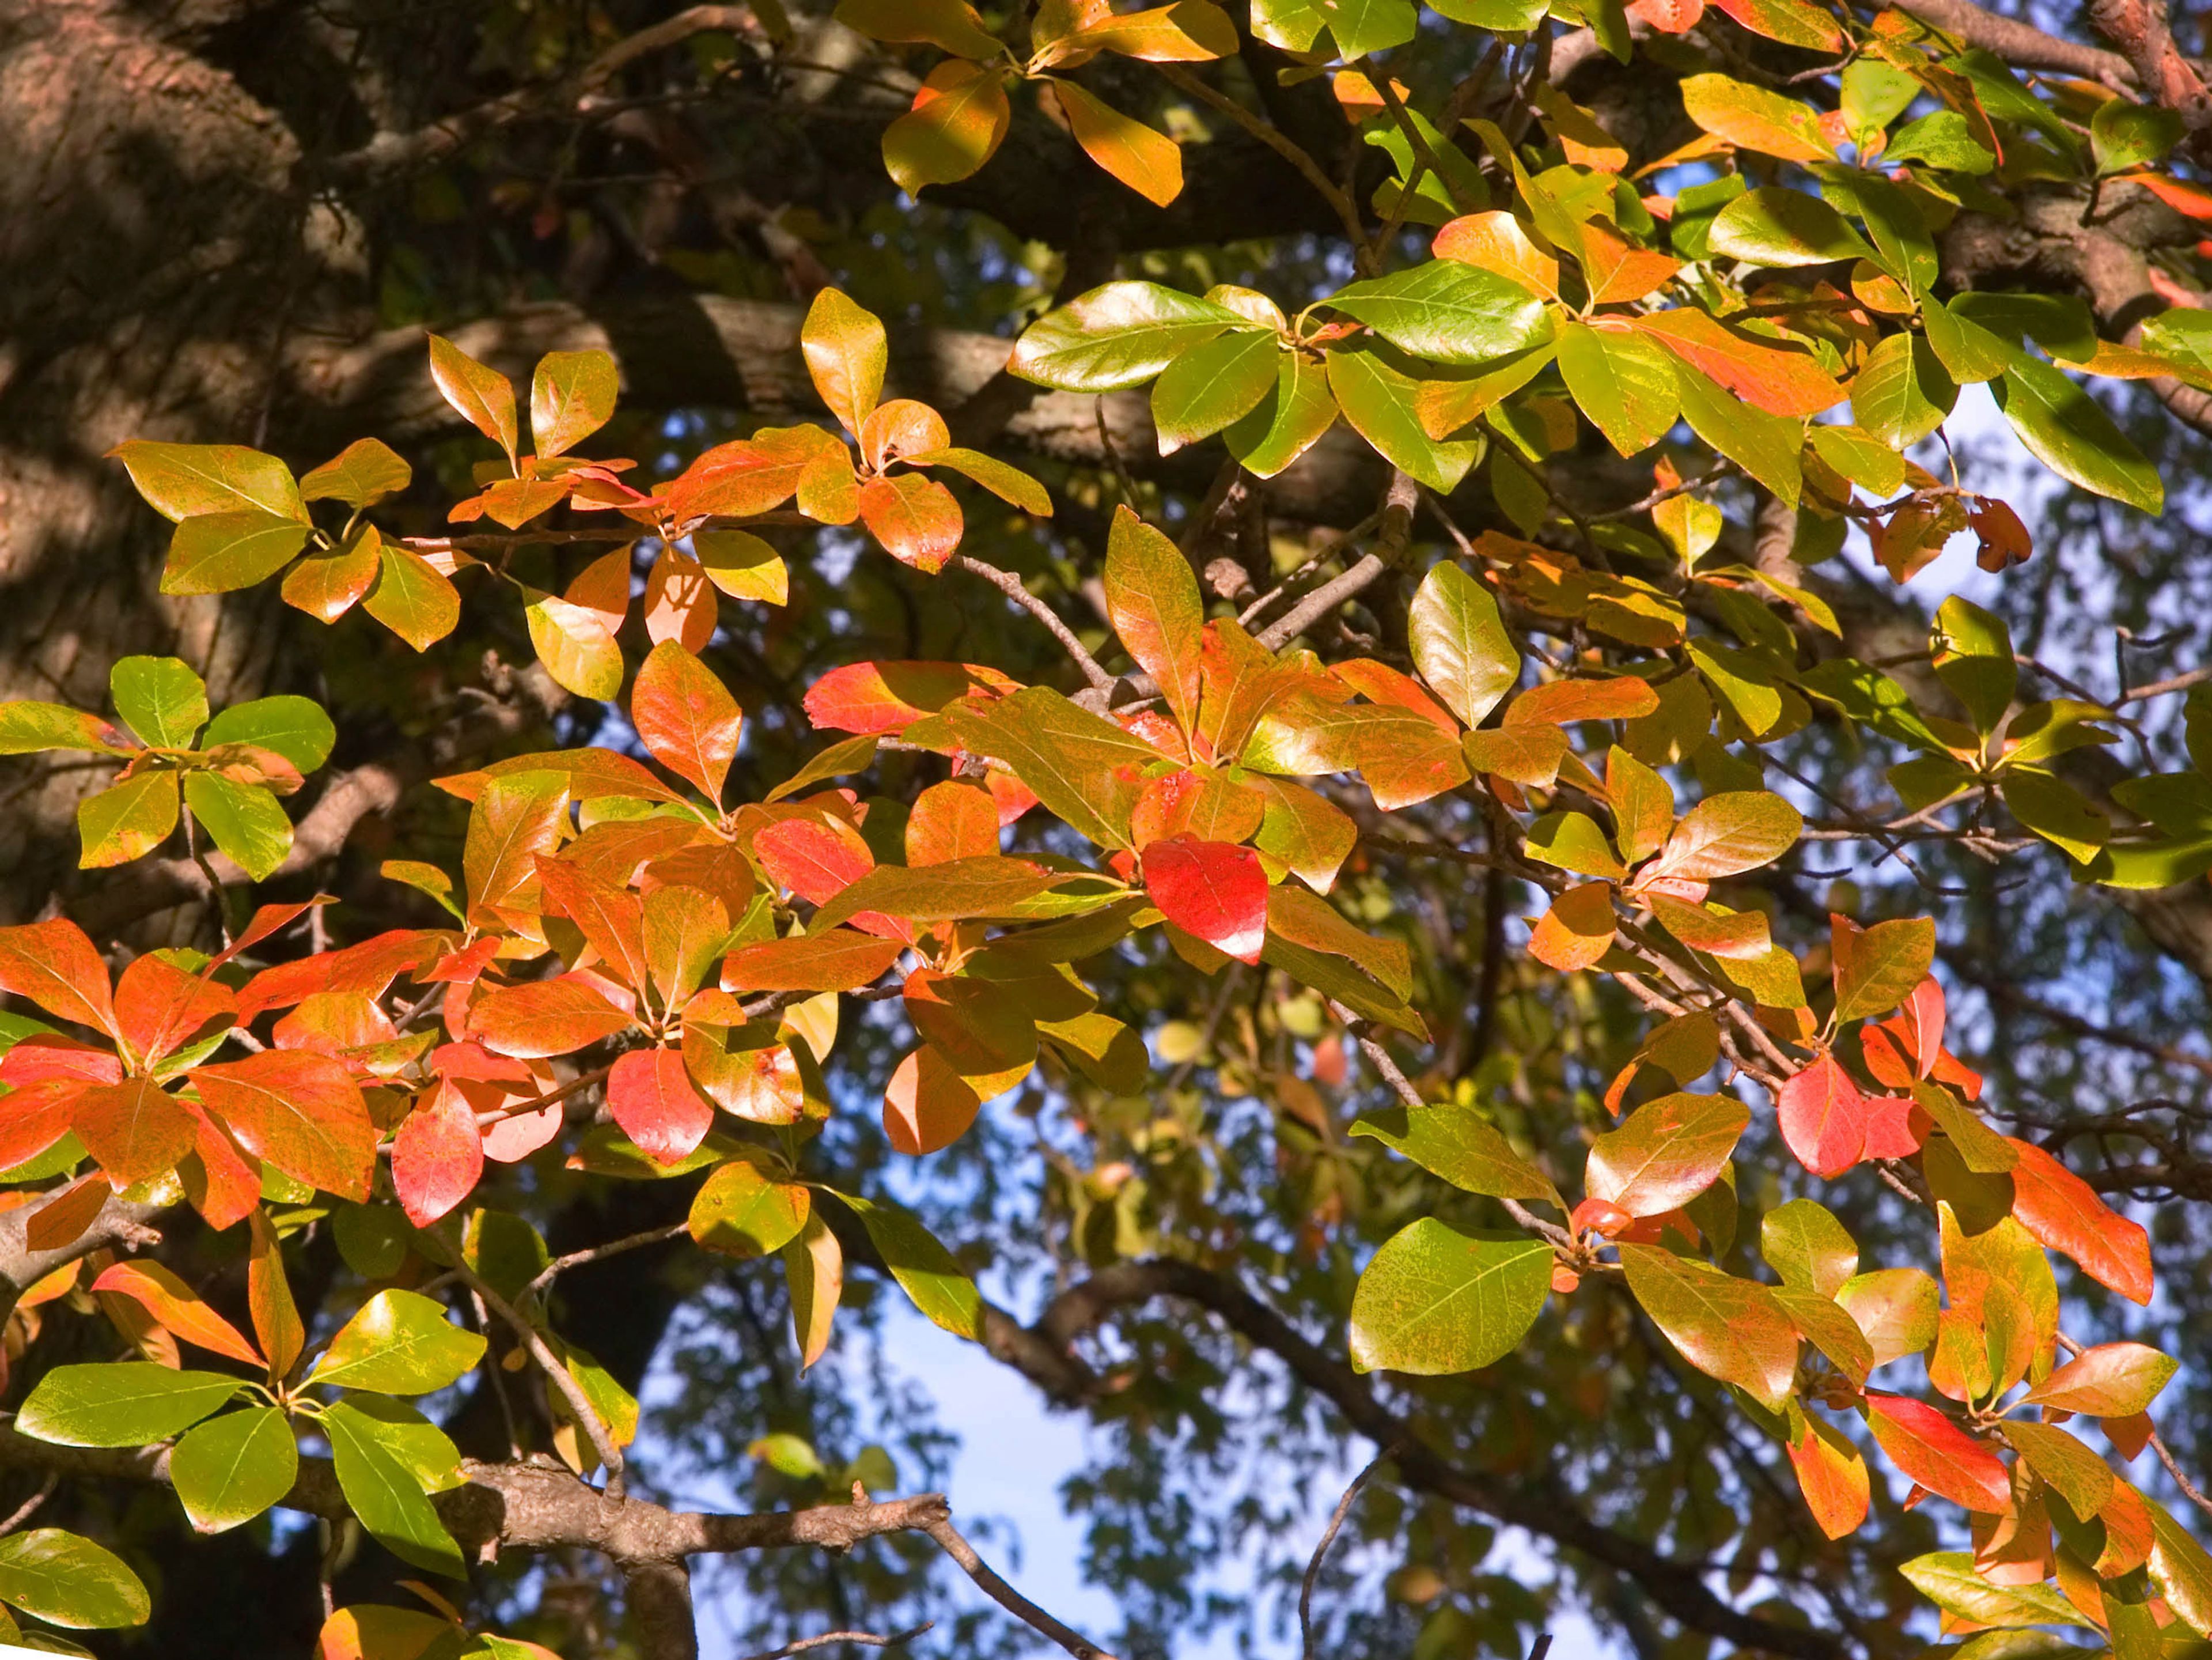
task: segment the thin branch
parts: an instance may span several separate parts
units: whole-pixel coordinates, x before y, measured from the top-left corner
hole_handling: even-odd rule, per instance
[[[993,1601],[1056,1644],[1078,1660],[1114,1660],[1114,1657],[1024,1597],[982,1561],[968,1541],[953,1527],[947,1511],[921,1523],[921,1527]]]
[[[600,1245],[572,1252],[553,1260],[523,1289],[523,1299],[542,1294],[560,1274],[572,1268],[593,1263],[680,1237],[688,1231],[688,1223],[679,1222],[635,1233]]]
[[[789,1657],[817,1648],[841,1643],[866,1647],[892,1647],[909,1642],[933,1629],[935,1621],[926,1621],[908,1630],[887,1635],[854,1631],[836,1631],[794,1640],[778,1648],[745,1657],[745,1660],[785,1660]]]
[[[1030,593],[1017,574],[997,568],[965,554],[957,554],[952,562],[957,567],[981,578],[1042,622],[1066,651],[1092,688],[1102,690],[1113,686],[1115,677],[1103,668],[1074,633],[1042,599]]]
[[[1298,1608],[1304,1660],[1313,1660],[1316,1653],[1310,1613],[1311,1600],[1323,1562],[1358,1497],[1384,1463],[1396,1456],[1401,1448],[1395,1443],[1382,1449],[1353,1479],[1338,1501],[1313,1554],[1302,1582]]]

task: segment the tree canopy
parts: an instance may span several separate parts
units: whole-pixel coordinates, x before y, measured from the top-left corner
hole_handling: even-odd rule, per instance
[[[701,1603],[726,1604],[748,1651],[1168,1657],[1227,1628],[1253,1653],[1517,1657],[1571,1610],[1639,1656],[2182,1657],[2212,1642],[2203,1254],[2212,965],[2212,571],[2196,531],[2212,410],[2212,73],[2159,0],[2011,15],[1960,0],[763,0],[733,5],[76,1],[10,6],[0,49],[9,355],[0,387],[0,740],[12,820],[0,833],[0,1641],[93,1655],[697,1660]],[[926,1319],[1085,1422],[1093,1456],[1062,1488],[1119,1627],[1081,1633],[1029,1595],[962,1495],[906,1349]]]

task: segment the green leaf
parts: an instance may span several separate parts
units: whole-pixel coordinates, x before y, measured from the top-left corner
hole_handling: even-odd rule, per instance
[[[337,736],[332,721],[321,706],[306,697],[282,695],[250,701],[222,711],[208,725],[201,747],[212,748],[222,744],[243,743],[270,750],[284,757],[304,775],[319,769],[328,757]]]
[[[1395,1108],[1364,1116],[1352,1124],[1351,1134],[1376,1140],[1463,1190],[1505,1199],[1547,1201],[1565,1212],[1567,1208],[1550,1178],[1514,1151],[1504,1137],[1474,1107],[1440,1103],[1418,1109]]]
[[[949,1250],[910,1213],[896,1206],[841,1194],[836,1195],[858,1216],[885,1267],[921,1313],[941,1329],[975,1341],[981,1341],[981,1299],[972,1280],[963,1272]]]
[[[1674,367],[1682,414],[1698,437],[1741,468],[1786,506],[1796,507],[1802,494],[1802,457],[1806,423],[1769,413],[1735,397],[1698,369],[1678,361]]]
[[[1274,392],[1226,431],[1224,441],[1248,471],[1261,478],[1273,477],[1285,469],[1332,428],[1339,413],[1325,367],[1297,353],[1279,352]]]
[[[600,701],[611,700],[621,692],[624,666],[622,651],[597,612],[555,595],[525,587],[526,625],[541,661],[556,683],[578,696]]]
[[[2099,177],[2107,177],[2163,160],[2179,141],[2186,129],[2179,112],[2157,104],[2139,104],[2121,94],[2099,105],[2090,122],[2092,150]]]
[[[239,1379],[206,1371],[174,1370],[149,1362],[59,1365],[40,1380],[17,1414],[14,1427],[24,1435],[58,1444],[93,1447],[130,1447],[164,1441],[216,1411],[242,1386]]]
[[[1404,44],[1416,36],[1418,19],[1412,0],[1322,0],[1322,5],[1342,58],[1352,59]]]
[[[1358,282],[1329,297],[1324,303],[1364,324],[1395,345],[1416,356],[1439,362],[1469,366],[1485,363],[1547,342],[1553,334],[1548,313],[1538,296],[1488,270],[1453,259],[1431,259],[1383,277]]]
[[[262,786],[246,784],[207,771],[193,771],[184,777],[184,798],[193,816],[220,848],[256,881],[264,880],[282,866],[292,847],[293,828],[276,797]]]
[[[1254,331],[1236,331],[1222,335],[1184,354],[1161,373],[1152,392],[1152,414],[1163,456],[1224,429],[1251,411],[1276,387],[1280,346],[1275,336]]]
[[[1899,1572],[1940,1608],[1978,1625],[1997,1627],[2017,1627],[2054,1624],[2079,1627],[2087,1624],[2058,1591],[2044,1584],[1995,1586],[1975,1572],[1970,1552],[1942,1552],[1922,1555],[1903,1564]]]
[[[531,425],[537,452],[541,457],[559,456],[605,424],[614,413],[620,380],[613,358],[603,350],[551,352],[541,358],[532,378]]]
[[[300,480],[301,492],[307,500],[335,499],[358,509],[404,490],[411,482],[412,473],[409,464],[381,441],[372,437],[356,441],[333,459],[313,470]]]
[[[1848,932],[1838,926],[1834,939],[1835,1018],[1838,1022],[1864,1018],[1897,1008],[1928,976],[1936,947],[1936,926],[1931,917],[1893,919],[1878,922],[1863,931]]]
[[[280,571],[305,546],[310,527],[290,517],[255,509],[193,516],[180,522],[173,535],[160,586],[163,593],[179,595],[224,593],[250,587]]]
[[[0,755],[19,755],[61,749],[86,750],[112,753],[124,752],[113,741],[112,728],[98,716],[59,704],[34,700],[0,702]]]
[[[361,1393],[349,1395],[326,1408],[326,1413],[361,1420],[362,1433],[373,1436],[380,1448],[410,1475],[427,1494],[458,1488],[465,1481],[459,1450],[446,1432],[407,1402],[378,1395]]]
[[[2017,357],[2018,347],[1961,313],[1954,313],[1942,301],[1931,295],[1924,297],[1921,309],[1926,339],[1952,378],[1962,385],[1984,383],[2000,374]]]
[[[1739,1387],[1771,1411],[1780,1411],[1790,1395],[1796,1363],[1798,1338],[1796,1326],[1767,1287],[1652,1246],[1623,1243],[1619,1251],[1632,1294],[1686,1359],[1708,1375]]]
[[[1681,408],[1674,359],[1655,342],[1640,334],[1575,323],[1565,326],[1559,341],[1558,362],[1560,374],[1577,404],[1623,457],[1633,456],[1650,447],[1672,428]]]
[[[249,1522],[277,1503],[289,1493],[297,1475],[298,1460],[295,1435],[283,1414],[272,1407],[258,1407],[212,1419],[183,1435],[170,1455],[170,1479],[195,1529],[204,1534],[218,1533]]]
[[[1115,510],[1109,533],[1103,584],[1109,619],[1133,660],[1153,678],[1172,717],[1185,732],[1195,731],[1201,682],[1201,636],[1206,615],[1192,565],[1171,539],[1138,517],[1125,503]]]
[[[1885,166],[1914,160],[1940,169],[1977,175],[1990,173],[1996,166],[1996,155],[1972,136],[1972,131],[1965,116],[1945,109],[1917,119],[1899,130],[1880,159]]]
[[[1090,713],[1048,688],[1030,687],[977,709],[956,706],[945,715],[956,739],[971,752],[1004,762],[1049,812],[1100,846],[1111,849],[1127,849],[1137,786],[1121,770],[1158,760],[1158,751],[1110,721]]]
[[[1422,678],[1463,725],[1475,727],[1518,679],[1521,666],[1520,655],[1504,626],[1498,603],[1486,587],[1450,560],[1433,565],[1417,590],[1407,617],[1411,654]]]
[[[1359,1278],[1350,1315],[1350,1348],[1356,1371],[1387,1369],[1419,1377],[1472,1371],[1493,1364],[1516,1348],[1540,1315],[1550,1290],[1553,1258],[1550,1245],[1517,1235],[1466,1232],[1434,1218],[1423,1218],[1404,1228],[1377,1251]]]
[[[1954,295],[1946,304],[1954,316],[1972,320],[2016,346],[2031,338],[2053,356],[2081,362],[2094,356],[2099,342],[2095,319],[2086,301],[2078,295],[1977,289]],[[2162,319],[2146,325],[2146,336],[2153,330]]]
[[[1749,1121],[1748,1108],[1731,1096],[1677,1093],[1659,1098],[1635,1109],[1618,1128],[1595,1139],[1589,1155],[1586,1183],[1589,1196],[1610,1202],[1633,1217],[1658,1215],[1680,1207],[1717,1180]]]
[[[1037,320],[1018,339],[1007,368],[1017,375],[1067,392],[1103,392],[1136,386],[1153,377],[1184,354],[1231,329],[1252,330],[1257,326],[1242,314],[1222,305],[1152,283],[1131,281],[1106,283]]]
[[[690,1208],[688,1226],[692,1239],[702,1247],[743,1261],[778,1251],[800,1233],[811,1213],[809,1190],[800,1183],[775,1180],[751,1159],[740,1158],[717,1167],[701,1188]]]
[[[179,775],[172,770],[142,774],[80,802],[76,818],[82,847],[81,864],[83,868],[106,867],[136,859],[161,843],[175,829],[179,814]]]
[[[173,444],[132,439],[118,446],[112,453],[123,461],[141,496],[165,516],[178,522],[193,516],[257,510],[307,522],[307,514],[299,486],[279,459],[240,446]]]
[[[379,1292],[337,1334],[307,1381],[393,1395],[425,1395],[454,1383],[478,1363],[486,1347],[483,1337],[453,1324],[442,1304],[410,1292],[390,1289]]]
[[[172,657],[131,656],[117,661],[110,672],[110,690],[119,714],[143,742],[152,747],[179,749],[191,747],[195,735],[210,717],[204,681],[185,662]]]
[[[2057,368],[2023,353],[1994,385],[1997,404],[2024,446],[2055,473],[2085,489],[2118,501],[2154,516],[2162,511],[2165,493],[2157,471],[2124,436],[2094,398]]]
[[[459,599],[453,581],[414,550],[386,541],[380,549],[380,564],[376,586],[362,603],[364,611],[419,652],[451,633],[459,621]]]
[[[2010,631],[2001,617],[1955,595],[1939,607],[1929,643],[1937,676],[1966,708],[1978,732],[1985,736],[1994,732],[2009,708],[2018,684],[2018,669]]]
[[[1430,438],[1419,420],[1417,397],[1419,382],[1372,346],[1332,349],[1327,355],[1328,386],[1349,423],[1385,460],[1433,489],[1447,494],[1456,487],[1481,453],[1480,441],[1447,442]]]
[[[1787,1286],[1833,1298],[1856,1274],[1859,1256],[1855,1241],[1831,1211],[1813,1201],[1798,1198],[1768,1212],[1761,1221],[1760,1248],[1762,1257],[1779,1274]]]
[[[381,1426],[365,1415],[333,1409],[325,1412],[320,1421],[331,1444],[337,1478],[346,1501],[366,1529],[395,1555],[410,1565],[458,1579],[467,1578],[459,1547],[446,1530],[415,1476],[381,1443]]]
[[[73,1629],[108,1629],[143,1625],[150,1614],[150,1597],[140,1579],[121,1560],[95,1542],[57,1529],[41,1529],[0,1538],[0,1601],[53,1625]]]
[[[1959,389],[1924,338],[1899,333],[1886,336],[1873,349],[1850,388],[1854,422],[1879,441],[1901,453],[1926,437],[1943,422],[1956,404]]]
[[[2066,853],[2078,865],[2087,866],[2103,848],[2112,829],[2108,817],[2071,785],[2037,768],[2016,767],[2005,769],[1999,777],[1999,792],[2009,812],[2027,829]]]
[[[1713,218],[1707,236],[1711,252],[1758,266],[1785,268],[1818,265],[1848,258],[1871,258],[1874,250],[1832,206],[1805,192],[1776,187],[1752,190],[1725,204]]]

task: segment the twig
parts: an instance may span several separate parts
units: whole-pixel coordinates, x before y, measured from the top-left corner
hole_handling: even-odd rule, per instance
[[[1311,1599],[1324,1560],[1357,1498],[1383,1464],[1397,1456],[1403,1444],[1400,1441],[1387,1445],[1355,1476],[1336,1505],[1307,1567],[1302,1584],[1298,1608],[1304,1660],[1313,1660],[1316,1653],[1310,1614]]]
[[[778,1648],[746,1657],[746,1660],[778,1660],[816,1648],[839,1643],[870,1647],[890,1647],[907,1643],[933,1629],[935,1621],[925,1621],[911,1629],[896,1633],[884,1634],[852,1631],[836,1631],[794,1640]]]
[[[1115,678],[1103,667],[1069,627],[1042,599],[1030,593],[1017,574],[997,568],[965,554],[957,554],[953,562],[958,568],[981,578],[1040,620],[1066,649],[1092,688],[1102,690],[1112,686]]]
[[[1060,1646],[1077,1660],[1115,1660],[1114,1657],[1024,1597],[982,1561],[968,1541],[953,1527],[947,1511],[922,1519],[921,1528],[963,1569],[980,1589],[1004,1608]]]
[[[523,1289],[524,1299],[540,1294],[563,1272],[677,1237],[687,1232],[688,1223],[679,1222],[629,1235],[601,1245],[572,1252],[555,1259]]]
[[[35,1514],[57,1489],[59,1480],[58,1471],[50,1471],[37,1492],[0,1524],[0,1537],[14,1533]]]

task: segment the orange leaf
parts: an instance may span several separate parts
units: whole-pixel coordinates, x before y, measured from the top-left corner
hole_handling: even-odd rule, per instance
[[[981,1107],[980,1097],[934,1048],[926,1045],[901,1061],[886,1088],[883,1112],[884,1131],[896,1151],[913,1156],[933,1152],[957,1140],[972,1123]]]
[[[941,570],[958,545],[963,528],[963,515],[955,498],[943,484],[916,473],[907,472],[872,479],[860,489],[859,516],[884,549],[904,563],[931,575]]]
[[[172,1271],[155,1262],[130,1262],[110,1267],[93,1283],[93,1292],[120,1294],[140,1303],[155,1320],[180,1340],[259,1368],[268,1365],[262,1354],[242,1334],[207,1304]]]
[[[722,681],[703,665],[685,643],[667,639],[656,646],[636,674],[630,713],[640,739],[654,758],[696,787],[719,806],[729,769],[739,744],[742,713]]]
[[[1182,190],[1183,176],[1180,148],[1164,134],[1115,110],[1073,82],[1055,79],[1049,83],[1074,137],[1095,162],[1126,185],[1160,207],[1173,202]]]
[[[2011,1173],[2014,1188],[2014,1215],[2039,1243],[2071,1258],[2094,1280],[2140,1304],[2148,1304],[2154,1284],[2148,1235],[2142,1226],[2112,1212],[2091,1187],[2044,1149],[2027,1141],[2007,1137],[2020,1156]]]
[[[1867,1398],[1870,1426],[1877,1441],[1902,1473],[1931,1492],[1952,1499],[1968,1510],[1991,1514],[2003,1514],[2012,1501],[2008,1468],[1984,1443],[1969,1436],[1944,1414],[1922,1402],[1890,1395],[1871,1394]]]
[[[1870,1492],[1869,1475],[1862,1457],[1837,1431],[1807,1414],[1803,1436],[1789,1442],[1787,1450],[1809,1511],[1826,1537],[1836,1540],[1852,1533],[1863,1523],[1868,1512]]]
[[[1601,881],[1579,885],[1559,894],[1537,923],[1527,946],[1530,955],[1545,964],[1565,972],[1587,969],[1600,960],[1613,944],[1616,921],[1612,902],[1610,885]]]
[[[319,1055],[272,1050],[232,1062],[195,1069],[189,1074],[205,1105],[249,1152],[289,1175],[342,1197],[366,1201],[379,1138],[359,1088],[342,1064]]]

